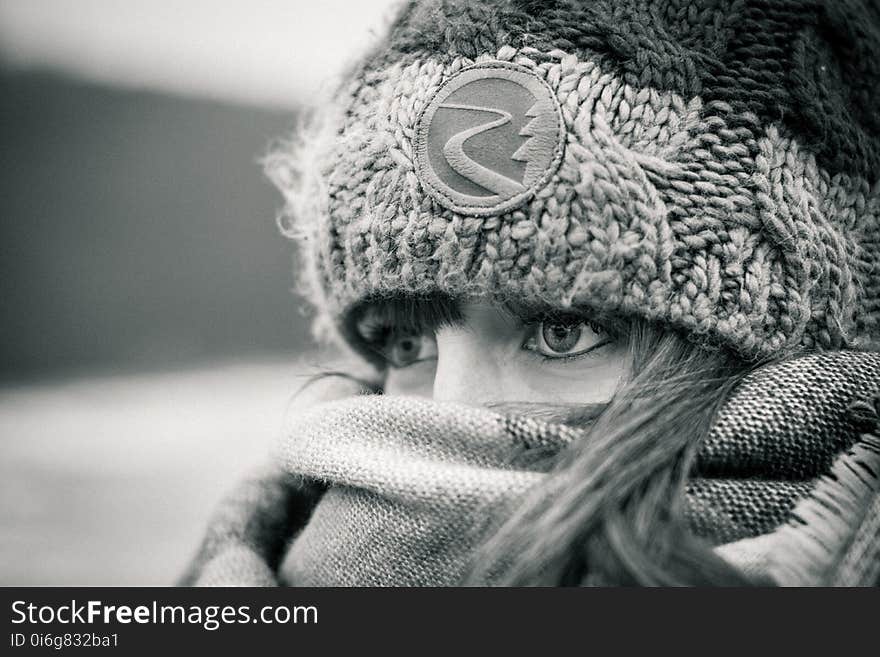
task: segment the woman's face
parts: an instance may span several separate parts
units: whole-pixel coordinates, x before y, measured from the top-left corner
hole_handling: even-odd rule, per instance
[[[385,394],[422,396],[438,401],[453,401],[476,405],[487,405],[503,403],[576,404],[604,403],[609,400],[627,369],[627,351],[623,340],[615,330],[583,316],[484,303],[466,303],[441,311],[427,302],[402,310],[392,302],[370,306],[357,323],[359,334],[387,365]]]

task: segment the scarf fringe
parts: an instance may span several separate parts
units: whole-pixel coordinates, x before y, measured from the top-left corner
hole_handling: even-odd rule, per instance
[[[768,567],[768,573],[779,585],[787,586],[875,586],[880,574],[880,436],[872,433],[862,435],[860,440],[834,462],[829,472],[818,480],[812,493],[797,504],[788,524],[779,529]]]

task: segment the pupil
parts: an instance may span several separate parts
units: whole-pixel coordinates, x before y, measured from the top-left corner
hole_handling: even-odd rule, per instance
[[[391,350],[392,356],[392,361],[398,366],[404,366],[414,361],[419,355],[421,344],[421,338],[416,336],[407,336],[397,338],[394,342]]]
[[[548,347],[552,350],[558,352],[568,351],[576,345],[580,337],[581,331],[579,327],[575,326],[560,324],[554,324],[550,325],[545,325],[543,329],[543,337]]]

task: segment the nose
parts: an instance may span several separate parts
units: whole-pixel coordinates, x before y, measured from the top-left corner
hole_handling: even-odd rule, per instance
[[[451,328],[437,332],[437,363],[433,386],[433,400],[464,403],[472,405],[483,405],[499,400],[501,395],[501,378],[498,366],[492,356],[491,349],[481,343],[477,335],[472,332],[456,328]]]

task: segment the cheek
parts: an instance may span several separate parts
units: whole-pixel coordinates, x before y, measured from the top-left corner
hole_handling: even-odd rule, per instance
[[[384,382],[384,394],[389,395],[401,395],[427,397],[432,397],[434,380],[436,369],[436,361],[433,360],[414,364],[400,369],[389,369]]]
[[[560,404],[582,404],[605,403],[609,401],[627,375],[626,360],[622,354],[613,354],[598,360],[590,359],[533,364],[520,368],[515,377],[508,376],[507,396],[513,401],[515,397],[536,403]]]
[[[519,354],[503,363],[496,363],[493,371],[497,373],[491,391],[481,391],[480,397],[490,398],[494,402],[520,402],[558,404],[580,404],[605,403],[613,396],[622,380],[627,376],[627,359],[622,348],[595,358],[587,357],[582,359],[541,362],[524,354]],[[437,360],[430,360],[398,369],[390,369],[385,377],[384,390],[386,395],[401,395],[433,398]],[[478,363],[472,363],[476,372]]]

